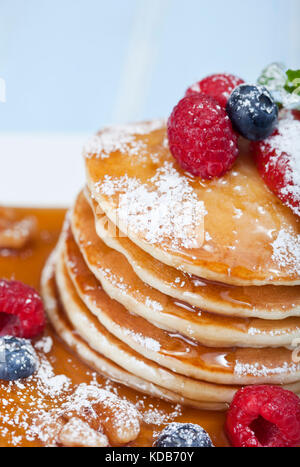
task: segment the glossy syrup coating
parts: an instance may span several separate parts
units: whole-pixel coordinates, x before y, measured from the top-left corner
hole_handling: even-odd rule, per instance
[[[116,227],[99,208],[87,189],[83,191],[94,213],[97,234],[106,245],[124,255],[138,277],[145,283],[174,299],[179,303],[184,302],[183,308],[193,311],[194,307],[221,315],[251,318],[261,318],[267,320],[285,319],[292,316],[300,316],[300,286],[291,287],[287,286],[276,286],[272,285],[262,286],[239,287],[206,280],[186,273],[180,270],[168,266],[157,260],[136,245]],[[80,204],[78,200],[73,212],[73,220]],[[79,194],[79,201],[83,198],[83,194]],[[81,222],[84,217],[81,212]]]
[[[223,428],[225,417],[224,413],[202,411],[188,408],[176,407],[166,402],[149,397],[119,384],[108,381],[100,376],[94,376],[90,368],[79,360],[55,335],[49,325],[43,337],[38,339],[34,344],[39,357],[46,372],[39,372],[34,376],[19,383],[4,382],[0,384],[0,395],[2,402],[0,417],[0,446],[44,446],[46,442],[40,439],[38,429],[36,436],[32,432],[32,426],[37,410],[44,413],[64,403],[66,399],[66,393],[58,390],[58,383],[68,382],[71,393],[81,383],[89,383],[96,378],[99,386],[112,391],[117,391],[120,396],[135,404],[142,415],[141,431],[136,441],[130,445],[143,446],[152,446],[154,437],[153,433],[159,432],[170,422],[187,422],[199,424],[211,435],[213,443],[218,446],[227,446],[228,442],[224,433]],[[38,228],[36,239],[29,244],[26,248],[19,251],[0,249],[0,277],[19,280],[39,289],[41,271],[47,258],[56,244],[65,214],[65,210],[16,209],[15,213],[20,218],[33,215],[37,220]],[[19,417],[18,422],[14,420],[15,415]],[[51,419],[47,421],[51,426]],[[51,379],[56,376],[60,377],[56,379]]]
[[[126,260],[116,252],[105,246],[96,235],[94,227],[84,218],[83,227],[77,237],[80,247],[78,248],[71,233],[67,233],[67,237],[64,241],[65,249],[64,261],[77,292],[87,307],[111,333],[141,354],[172,370],[187,376],[223,384],[256,384],[260,382],[273,383],[288,383],[294,372],[294,382],[299,379],[296,367],[292,359],[292,352],[283,348],[271,348],[275,345],[274,335],[281,332],[286,324],[284,320],[277,323],[272,321],[269,326],[273,331],[270,336],[271,347],[266,344],[255,349],[253,344],[239,348],[235,348],[236,343],[234,331],[234,326],[248,326],[248,322],[234,323],[234,319],[224,318],[222,325],[216,315],[209,314],[211,334],[227,334],[227,348],[223,348],[217,338],[211,340],[207,347],[201,339],[195,343],[192,332],[188,337],[180,336],[181,329],[164,330],[152,320],[152,308],[146,315],[138,310],[140,303],[149,301],[157,306],[161,304],[160,309],[168,314],[167,324],[172,316],[178,312],[176,306],[168,307],[167,299],[159,301],[143,283],[128,280],[131,273],[126,264]],[[61,290],[66,291],[68,281],[62,279]],[[292,333],[291,327],[287,326],[285,333],[287,337]],[[186,312],[186,322],[189,322],[189,316],[193,314],[191,310]],[[193,331],[194,324],[192,315],[189,325]],[[134,301],[128,299],[135,293]],[[201,327],[202,314],[198,320]],[[267,332],[266,328],[261,332]],[[120,294],[116,290],[120,289]]]
[[[300,284],[300,266],[298,253],[300,248],[300,221],[267,187],[258,172],[253,155],[245,141],[241,141],[239,156],[231,171],[219,179],[204,181],[199,178],[190,176],[179,167],[169,150],[164,123],[152,122],[135,126],[107,129],[97,135],[85,149],[87,184],[98,205],[110,219],[137,245],[153,257],[166,264],[202,278],[238,286],[285,285],[292,286]]]

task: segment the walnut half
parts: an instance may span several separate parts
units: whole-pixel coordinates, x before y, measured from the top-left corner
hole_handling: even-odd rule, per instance
[[[66,420],[79,419],[86,424],[97,433],[103,431],[108,438],[111,445],[125,445],[135,440],[138,436],[140,432],[140,415],[134,405],[129,402],[106,390],[90,385],[83,384],[79,385],[72,395],[68,399],[63,408],[63,415]]]
[[[66,447],[106,447],[109,445],[108,438],[104,434],[93,429],[89,425],[89,424],[83,421],[79,418],[73,417],[64,425],[58,436],[58,443]]]
[[[16,220],[13,215],[12,210],[0,209],[0,248],[15,249],[21,249],[33,239],[36,234],[37,228],[37,222],[35,217],[26,217],[20,220]]]

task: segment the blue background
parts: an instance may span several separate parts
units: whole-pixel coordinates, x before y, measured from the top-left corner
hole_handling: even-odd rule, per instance
[[[7,92],[6,104],[0,104],[0,131],[37,132],[92,132],[104,124],[166,116],[189,84],[210,73],[226,71],[236,73],[248,81],[254,80],[265,65],[273,61],[282,61],[291,66],[300,66],[300,0],[67,0],[0,0],[0,77],[5,79]]]

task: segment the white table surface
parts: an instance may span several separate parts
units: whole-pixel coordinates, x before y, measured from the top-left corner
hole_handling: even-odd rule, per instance
[[[82,154],[83,143],[88,139],[88,135],[40,134],[2,134],[0,136],[0,205],[18,206],[65,207],[71,205],[76,195],[84,183],[84,168]]]

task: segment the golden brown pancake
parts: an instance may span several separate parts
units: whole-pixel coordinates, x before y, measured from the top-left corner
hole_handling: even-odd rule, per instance
[[[89,310],[82,301],[78,295],[64,267],[60,271],[60,265],[57,263],[55,276],[60,299],[66,314],[78,334],[97,352],[138,377],[155,384],[188,399],[203,402],[222,402],[230,400],[238,386],[226,385],[220,385],[197,380],[181,375],[175,373],[142,356],[111,334]]]
[[[72,229],[83,256],[90,269],[100,282],[106,293],[121,304],[131,312],[168,331],[177,333],[196,340],[205,345],[215,347],[230,347],[234,346],[245,347],[273,347],[288,346],[299,336],[300,318],[289,318],[285,320],[271,321],[252,318],[247,319],[234,317],[220,316],[202,311],[185,303],[169,297],[141,281],[124,256],[105,245],[96,234],[91,210],[82,192],[75,203],[71,218]],[[70,257],[73,250],[73,255],[69,262],[71,266],[69,270],[72,275],[72,266],[82,260],[81,256],[75,247],[73,239],[68,238],[67,243],[70,247]]]
[[[121,233],[118,228],[110,222],[105,214],[99,212],[98,206],[86,187],[84,193],[93,210],[95,218],[95,225],[98,236],[111,248],[116,250],[125,256],[139,278],[144,282],[163,293],[188,304],[203,310],[224,315],[255,318],[255,317],[268,320],[275,320],[284,319],[291,316],[300,316],[300,286],[289,287],[285,286],[232,286],[204,280],[164,264],[149,255]],[[78,210],[81,205],[78,203]],[[78,211],[78,216],[82,215]]]
[[[241,385],[252,384],[286,384],[300,381],[300,365],[295,364],[292,360],[292,351],[284,348],[273,349],[269,348],[258,349],[250,348],[209,348],[177,334],[167,332],[155,326],[141,317],[128,312],[121,304],[110,298],[104,291],[100,283],[87,267],[69,230],[66,243],[62,242],[62,251],[65,255],[60,255],[56,267],[56,279],[60,293],[66,308],[71,299],[67,297],[67,290],[72,291],[72,296],[77,295],[82,299],[86,306],[98,319],[108,332],[127,345],[141,356],[177,373],[195,379],[221,384]],[[65,263],[73,274],[69,276]],[[74,285],[70,286],[70,276]],[[65,313],[69,314],[68,308]]]
[[[199,409],[210,410],[226,410],[227,403],[203,402],[195,401],[187,399],[166,389],[157,386],[128,372],[113,362],[91,348],[79,335],[72,326],[65,313],[62,306],[57,289],[54,276],[54,265],[51,259],[44,270],[42,282],[42,292],[47,311],[48,316],[56,332],[61,338],[73,351],[79,355],[84,362],[94,370],[115,381],[126,385],[149,395],[163,399],[173,403],[191,406]]]
[[[164,122],[152,122],[103,130],[85,148],[87,189],[79,195],[63,230],[54,260],[44,269],[43,292],[49,316],[59,335],[92,367],[120,382],[149,394],[196,407],[223,410],[241,386],[257,384],[277,384],[298,394],[300,390],[300,365],[294,357],[295,342],[300,338],[300,220],[270,192],[258,174],[248,144],[241,142],[239,157],[233,169],[222,178],[209,181],[197,179],[182,171],[168,149]]]
[[[191,406],[199,409],[212,410],[227,410],[228,403],[222,403],[193,400],[188,399],[165,389],[157,386],[147,380],[141,379],[130,373],[91,348],[87,343],[72,326],[65,313],[58,293],[54,277],[54,265],[53,258],[50,258],[43,272],[42,285],[42,292],[49,318],[57,333],[66,343],[69,347],[73,349],[91,368],[112,379],[147,394],[173,402]],[[300,390],[300,384],[286,386],[286,388],[298,394]],[[207,385],[204,383],[202,387],[206,396],[209,388],[213,388],[214,385]],[[220,397],[220,388],[215,387],[215,391]],[[223,387],[228,398],[228,387]],[[215,394],[213,398],[215,401]]]
[[[234,168],[222,178],[210,181],[194,178],[183,172],[170,153],[166,138],[166,128],[162,122],[145,124],[102,130],[85,149],[86,170],[88,187],[99,206],[112,222],[136,244],[150,255],[163,263],[199,277],[228,284],[243,286],[264,285],[300,285],[300,220],[270,192],[260,177],[248,148],[243,146]]]

